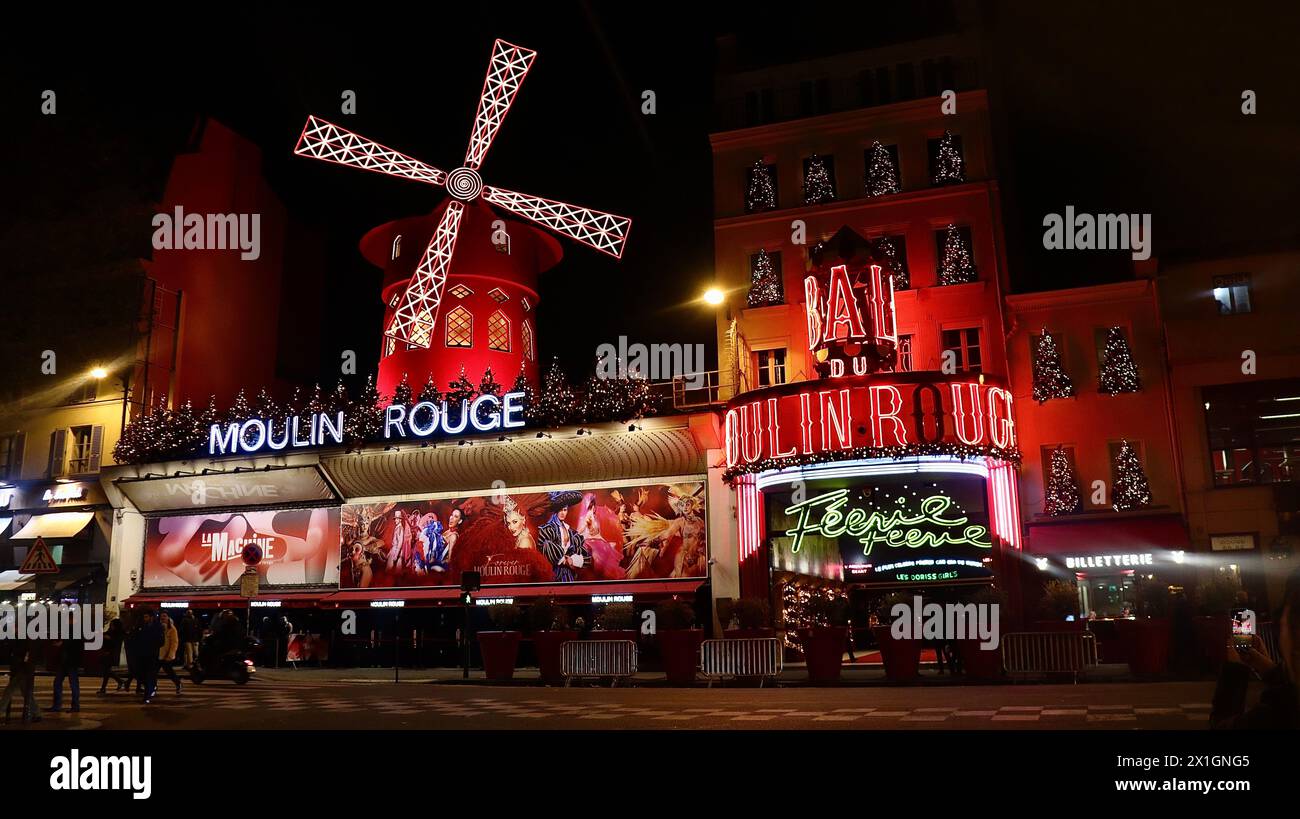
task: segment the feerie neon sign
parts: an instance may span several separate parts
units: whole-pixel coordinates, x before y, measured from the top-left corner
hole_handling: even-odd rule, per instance
[[[991,550],[992,545],[987,526],[971,523],[966,515],[952,514],[953,499],[945,495],[932,495],[921,500],[918,512],[908,510],[903,496],[897,499],[898,508],[888,512],[876,511],[869,512],[859,507],[846,508],[850,489],[840,489],[791,505],[785,509],[785,514],[797,518],[794,527],[785,531],[793,538],[789,549],[791,553],[798,553],[807,534],[816,534],[833,540],[845,535],[863,544],[862,555],[869,556],[877,545],[895,548],[934,548],[956,545]],[[820,518],[814,521],[813,514],[820,510]]]
[[[448,402],[420,402],[412,406],[390,405],[383,412],[383,439],[428,438],[436,434],[455,435],[468,431],[485,432],[525,426],[522,416],[524,392],[512,392],[500,397],[485,393],[472,400],[462,400],[459,414],[448,412]],[[336,413],[314,413],[309,416],[294,416],[279,420],[253,418],[225,425],[213,424],[210,429],[208,450],[210,455],[236,454],[343,444],[345,415],[341,410]]]
[[[766,460],[797,459],[808,456],[874,448],[889,449],[944,444],[959,448],[1011,450],[1016,446],[1011,393],[1005,388],[977,380],[951,380],[929,375],[927,381],[911,380],[883,381],[879,375],[787,385],[748,393],[734,401],[725,415],[725,453],[729,469]]]

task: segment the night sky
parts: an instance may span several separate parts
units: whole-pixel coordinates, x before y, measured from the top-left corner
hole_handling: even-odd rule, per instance
[[[463,13],[435,3],[407,9],[375,3],[369,20],[335,23],[342,9],[303,15],[263,12],[159,25],[122,19],[91,31],[18,39],[3,57],[5,200],[0,209],[0,248],[27,299],[40,302],[48,268],[85,276],[89,259],[126,246],[148,255],[148,217],[129,235],[99,236],[93,225],[118,199],[158,197],[168,164],[200,115],[214,116],[262,147],[268,179],[293,216],[328,241],[326,329],[320,364],[326,382],[342,348],[375,355],[380,322],[379,275],[356,251],[361,234],[383,221],[431,210],[442,194],[427,186],[291,156],[307,113],[315,113],[445,170],[459,166],[493,40],[499,36],[540,53],[481,170],[487,183],[627,215],[635,221],[622,262],[563,239],[566,260],[543,278],[539,336],[544,357],[559,353],[574,376],[587,371],[596,346],[624,334],[638,342],[713,342],[713,317],[693,300],[709,281],[712,258],[710,150],[715,36],[734,31],[746,59],[776,63],[947,30],[959,19],[980,19],[991,68],[988,75],[1014,287],[1024,291],[1113,280],[1128,274],[1127,254],[1042,252],[1042,214],[1064,210],[1153,213],[1156,254],[1161,257],[1300,241],[1296,216],[1300,200],[1300,101],[1294,40],[1300,16],[1283,6],[1253,5],[1249,16],[1212,4],[974,4],[958,14],[945,2],[833,5],[806,3],[777,12],[699,4],[562,3],[488,6]],[[36,323],[6,308],[6,344],[23,325],[28,345],[77,329],[64,320]],[[49,236],[51,225],[86,234],[83,240],[32,247],[31,236]],[[42,88],[59,88],[59,116],[38,115]],[[1259,116],[1242,117],[1239,96],[1246,87],[1259,93]],[[338,115],[341,90],[357,91],[357,115]],[[641,90],[657,92],[657,115],[640,114]]]

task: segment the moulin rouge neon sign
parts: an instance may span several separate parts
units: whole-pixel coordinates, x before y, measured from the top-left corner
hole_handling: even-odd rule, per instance
[[[797,463],[802,457],[859,452],[872,449],[922,451],[927,445],[947,445],[958,450],[1011,452],[1017,444],[1010,391],[980,378],[952,378],[927,373],[925,377],[878,375],[806,382],[744,394],[733,401],[725,416],[725,450],[728,469],[752,464],[787,459]]]
[[[846,535],[863,543],[862,554],[869,557],[876,545],[894,548],[906,547],[913,549],[926,547],[967,546],[982,549],[992,549],[992,543],[987,526],[971,523],[966,515],[949,516],[954,501],[946,495],[934,495],[923,498],[916,513],[906,508],[905,498],[897,498],[898,508],[888,512],[875,511],[869,512],[859,507],[847,508],[849,490],[841,488],[792,505],[785,509],[785,514],[796,518],[796,524],[785,532],[793,538],[789,549],[791,553],[798,553],[807,535],[812,534],[834,539]],[[820,519],[814,521],[813,514],[820,510]]]

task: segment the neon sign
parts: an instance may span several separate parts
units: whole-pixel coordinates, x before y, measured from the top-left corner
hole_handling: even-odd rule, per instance
[[[1074,569],[1124,567],[1148,566],[1154,564],[1154,555],[1150,553],[1142,553],[1138,554],[1115,554],[1080,557],[1064,557],[1065,568]]]
[[[500,397],[486,393],[472,400],[461,400],[458,413],[448,411],[448,402],[420,402],[410,407],[398,404],[388,406],[383,413],[383,439],[390,440],[460,434],[469,430],[487,432],[523,426],[523,392],[512,392]],[[343,444],[345,414],[340,411],[336,413],[314,413],[309,416],[294,416],[278,420],[254,418],[225,425],[213,424],[210,429],[208,451],[211,456],[257,452],[263,450],[273,451]]]
[[[926,380],[901,375],[886,381],[880,375],[798,383],[749,392],[734,399],[725,416],[725,452],[729,471],[755,471],[744,467],[757,463],[763,468],[781,468],[782,462],[803,463],[836,458],[866,458],[905,454],[942,454],[1014,456],[1016,440],[1011,391],[980,378],[974,381],[927,374]]]
[[[814,534],[834,540],[846,535],[862,543],[862,556],[870,556],[875,546],[918,548],[952,546],[969,546],[982,549],[992,549],[987,526],[971,523],[966,515],[948,516],[954,504],[953,499],[945,495],[932,495],[921,500],[917,513],[907,510],[905,497],[895,498],[896,508],[886,513],[879,511],[868,512],[858,506],[847,510],[849,489],[840,489],[791,505],[784,510],[786,515],[796,517],[796,525],[785,532],[794,538],[789,548],[791,553],[798,553],[807,534]],[[821,518],[814,522],[813,513],[819,509]]]
[[[846,265],[833,266],[824,287],[817,275],[806,276],[804,283],[808,347],[822,363],[817,366],[823,375],[836,378],[850,374],[862,376],[893,363],[897,341],[893,279],[879,264],[870,264],[866,270],[851,276]]]
[[[46,490],[43,495],[43,500],[47,502],[53,502],[80,499],[85,497],[86,490],[83,484],[75,483],[70,483],[68,484],[61,484],[53,488]]]

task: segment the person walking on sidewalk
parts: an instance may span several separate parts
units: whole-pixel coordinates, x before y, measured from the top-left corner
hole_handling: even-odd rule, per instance
[[[122,622],[120,618],[114,618],[105,629],[104,642],[101,652],[102,656],[102,675],[101,684],[98,693],[105,695],[109,679],[112,678],[117,684],[116,690],[123,688],[125,684],[122,678],[113,673],[119,661],[125,636]]]
[[[52,707],[48,710],[55,713],[62,711],[63,687],[65,679],[69,682],[71,690],[71,712],[79,712],[80,691],[79,682],[79,674],[84,654],[84,642],[79,639],[64,639],[58,649],[56,671],[54,682]]]
[[[41,642],[26,639],[14,641],[11,651],[8,685],[0,696],[0,712],[3,716],[4,723],[8,725],[10,708],[15,695],[21,693],[23,702],[22,722],[41,722],[40,711],[35,699],[34,690],[35,669]]]
[[[180,623],[179,632],[182,648],[183,668],[187,670],[193,667],[197,659],[199,645],[201,638],[201,628],[192,610],[187,610]]]
[[[151,611],[145,610],[142,614],[140,627],[136,639],[136,655],[134,660],[138,682],[142,695],[142,701],[146,704],[151,702],[156,692],[158,661],[164,641],[164,635],[161,627]]]
[[[157,669],[165,674],[176,685],[176,693],[181,694],[182,684],[175,672],[174,667],[179,647],[179,634],[169,615],[164,612],[160,618],[160,624],[163,637],[163,642],[157,657]],[[157,680],[157,671],[153,678]]]

